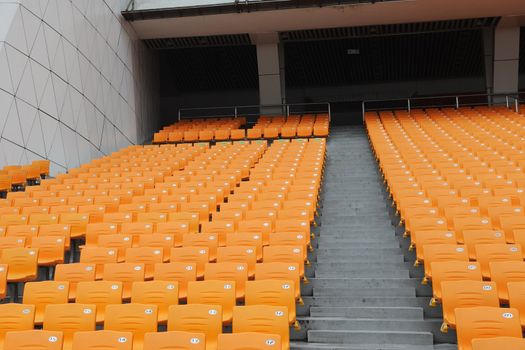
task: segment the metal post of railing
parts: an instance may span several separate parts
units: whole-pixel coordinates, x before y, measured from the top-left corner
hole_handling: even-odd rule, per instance
[[[509,97],[507,94],[505,97],[506,105],[506,106],[508,109],[510,105],[509,104]]]
[[[181,119],[181,109],[179,109],[178,112],[178,121],[182,120]]]
[[[286,117],[289,117],[290,113],[290,106],[288,103],[286,106]]]
[[[365,102],[363,99],[362,104],[362,120],[364,124],[365,118]]]
[[[518,113],[519,113],[520,109],[519,100],[517,99],[515,99],[515,112]]]
[[[410,114],[411,111],[411,100],[409,99],[407,99],[407,109]]]
[[[238,108],[236,105],[234,108],[234,117],[237,118],[238,116]]]
[[[327,103],[328,114],[329,120],[330,122],[331,120],[331,104],[329,103]]]
[[[455,99],[456,109],[459,109],[459,97],[457,96],[455,96]]]

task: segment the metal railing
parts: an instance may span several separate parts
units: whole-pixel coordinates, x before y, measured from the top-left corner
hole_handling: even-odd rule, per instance
[[[331,120],[331,105],[328,101],[319,103],[313,102],[311,103],[294,103],[284,104],[262,105],[249,105],[227,106],[204,107],[182,108],[178,109],[178,120],[189,119],[228,117],[257,117],[262,115],[277,116],[289,116],[294,114],[313,113],[327,113]]]
[[[504,105],[508,108],[519,112],[520,103],[525,102],[525,93],[512,94],[477,94],[451,95],[420,97],[416,97],[376,100],[366,100],[362,101],[362,110],[363,120],[367,111],[398,110],[404,110],[411,111],[412,109],[431,108],[436,108],[451,107],[457,109],[468,106],[497,105]]]

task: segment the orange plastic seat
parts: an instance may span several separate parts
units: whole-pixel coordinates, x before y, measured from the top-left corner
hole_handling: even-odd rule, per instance
[[[150,247],[161,248],[163,252],[163,261],[168,261],[170,256],[170,251],[174,246],[174,235],[172,234],[154,233],[146,235],[139,235],[138,246],[143,247]]]
[[[165,324],[168,318],[168,310],[171,305],[177,305],[179,300],[178,289],[178,283],[171,281],[165,281],[155,280],[157,281],[137,282],[133,283],[131,291],[131,303],[152,304],[158,306],[158,322]]]
[[[242,332],[244,333],[219,334],[217,350],[236,350],[247,349],[247,348],[260,350],[267,349],[281,349],[281,337],[277,334],[266,334],[251,332]]]
[[[233,307],[236,305],[236,296],[235,281],[226,281],[210,280],[208,281],[204,281],[188,282],[187,298],[188,304],[222,305],[222,309],[223,323],[227,324],[231,323]]]
[[[254,276],[255,270],[255,265],[257,261],[257,257],[255,247],[251,246],[229,246],[225,247],[219,247],[217,250],[217,263],[225,262],[244,263],[247,265],[248,275],[250,278]]]
[[[34,320],[35,324],[42,324],[45,309],[48,304],[67,304],[69,296],[69,283],[60,281],[43,281],[41,282],[29,282],[24,285],[23,300],[23,304],[28,304],[35,305],[35,316]]]
[[[98,331],[90,331],[76,332],[73,337],[73,349],[78,350],[132,350],[133,341],[132,340],[133,334],[130,332],[122,332],[106,330],[100,330]]]
[[[499,301],[496,287],[496,283],[484,281],[460,281],[443,281],[441,284],[442,293],[443,323],[440,329],[445,333],[449,327],[456,328],[455,310],[459,308],[482,306],[499,307]]]
[[[144,266],[144,279],[148,280],[153,278],[154,265],[158,263],[162,263],[164,255],[163,250],[157,247],[137,247],[135,248],[130,248],[126,249],[125,256],[125,261],[128,263],[142,263]]]
[[[34,349],[45,350],[62,350],[63,342],[62,332],[58,331],[32,330],[27,330],[25,331],[14,331],[6,333],[4,344],[4,349],[30,350]]]
[[[145,277],[144,273],[145,269],[144,264],[138,263],[109,263],[105,264],[102,278],[104,281],[121,282],[122,284],[122,300],[129,300],[131,297],[131,289],[133,282],[140,281],[144,281]]]
[[[206,280],[235,281],[236,294],[236,298],[239,300],[244,299],[245,291],[245,286],[248,279],[248,271],[247,264],[243,263],[227,262],[220,263],[209,263],[205,265],[204,276],[205,281]]]
[[[95,264],[96,268],[96,272],[95,273],[96,279],[101,279],[103,274],[105,264],[112,263],[116,263],[118,256],[118,252],[116,248],[96,247],[89,246],[82,248],[80,256],[80,263]]]
[[[232,129],[230,132],[230,138],[233,140],[241,140],[245,139],[246,135],[246,131],[243,129]]]
[[[96,306],[88,304],[51,304],[46,307],[43,320],[43,329],[49,331],[59,331],[63,333],[63,350],[68,350],[72,349],[73,343],[73,337],[76,332],[83,331],[94,331],[96,328]]]
[[[521,338],[499,336],[494,338],[476,339],[472,339],[472,350],[491,350],[495,349],[516,350],[520,350],[525,348],[525,339]]]
[[[86,228],[89,221],[89,215],[85,214],[68,214],[62,213],[64,214],[60,214],[59,223],[66,224],[70,225],[71,229],[71,238],[79,238],[84,236],[86,232]]]
[[[0,304],[0,347],[4,350],[4,343],[6,332],[17,331],[32,330],[34,326],[34,321],[35,309],[34,305],[27,305],[15,303],[10,303],[6,304]]]
[[[40,266],[53,266],[60,263],[64,263],[65,243],[65,238],[58,236],[50,236],[48,237],[36,237],[32,239],[31,244],[32,248],[38,249],[38,257],[37,261]]]
[[[476,260],[480,263],[482,274],[485,279],[490,277],[489,263],[500,261],[523,261],[523,257],[522,253],[521,246],[517,245],[497,244],[479,244],[475,246],[476,254]]]
[[[187,297],[187,286],[189,281],[197,281],[197,276],[196,265],[195,263],[173,262],[167,263],[155,264],[154,271],[153,279],[156,281],[172,281],[178,283],[178,295],[181,300],[185,300]]]
[[[101,323],[105,321],[106,307],[107,305],[118,304],[122,303],[122,294],[123,290],[122,286],[122,282],[114,281],[80,281],[77,285],[76,303],[85,304],[92,304],[96,306],[96,322]]]
[[[204,265],[210,261],[209,256],[208,248],[202,247],[189,246],[189,247],[172,248],[170,255],[170,262],[195,263],[197,278],[203,278],[204,274]]]
[[[446,281],[467,281],[471,280],[476,281],[483,281],[479,264],[475,262],[465,261],[457,261],[453,260],[451,261],[435,261],[431,263],[433,296],[430,305],[434,306],[442,297],[442,283]]]
[[[472,340],[482,338],[492,338],[502,336],[521,338],[522,334],[518,310],[513,308],[481,307],[475,307],[471,308],[459,308],[455,310],[456,321],[457,327],[456,327],[458,342],[458,350],[472,350]]]
[[[271,335],[275,334],[280,335],[281,339],[282,349],[288,349],[290,340],[289,330],[288,313],[286,307],[279,306],[259,305],[253,305],[251,306],[235,306],[233,313],[233,324],[232,329],[234,334],[238,333],[251,332],[261,333]]]
[[[298,246],[268,246],[263,248],[263,262],[281,262],[288,263],[297,264],[299,268],[299,272],[300,276],[304,279],[304,253],[302,247]]]
[[[169,349],[192,350],[206,350],[206,345],[205,334],[201,333],[177,331],[170,331],[168,332],[146,333],[144,337],[144,345],[143,350],[164,350]]]
[[[182,246],[185,247],[206,247],[208,251],[209,257],[208,257],[211,262],[216,260],[218,244],[218,238],[219,240],[218,234],[214,233],[190,233],[183,235]]]
[[[507,283],[508,293],[508,298],[510,307],[517,309],[519,311],[521,323],[522,327],[525,327],[525,280],[519,281],[511,281]]]
[[[296,321],[295,287],[295,284],[293,280],[258,280],[254,281],[248,281],[246,284],[246,290],[245,305],[268,305],[284,307],[288,308],[289,323],[293,325]]]
[[[205,334],[206,346],[206,350],[215,350],[217,347],[217,341],[218,335],[222,333],[222,307],[218,305],[192,304],[188,304],[186,305],[177,305],[169,307],[168,325],[167,332],[176,331],[180,331],[200,333]]]
[[[508,301],[508,293],[507,284],[511,282],[516,282],[525,281],[525,262],[521,261],[496,261],[492,262],[489,262],[490,275],[491,281],[494,281],[497,285],[499,298],[503,301]]]
[[[98,237],[101,235],[105,235],[116,234],[118,229],[117,224],[108,222],[102,223],[91,223],[86,226],[86,245],[96,245],[98,241]]]
[[[55,269],[54,278],[55,281],[60,281],[69,282],[69,300],[75,300],[76,298],[77,283],[84,281],[95,281],[95,264],[77,263],[71,263],[69,264],[58,264]]]
[[[109,235],[101,235],[98,239],[97,246],[103,248],[110,248],[114,249],[117,253],[117,262],[124,262],[125,258],[126,250],[132,247],[133,239],[132,235],[120,234],[113,234]]]
[[[246,132],[246,138],[251,139],[258,139],[262,138],[262,129],[257,128],[253,128],[251,129],[247,129]],[[235,130],[232,130],[232,137],[233,135]]]
[[[145,334],[149,332],[157,332],[157,306],[149,304],[123,304],[121,305],[108,305],[106,308],[106,318],[104,322],[104,329],[109,330],[129,332],[133,332],[133,349],[138,350],[143,349],[143,343]]]
[[[275,262],[265,262],[263,263],[256,264],[255,271],[255,280],[259,281],[262,280],[280,280],[293,281],[294,283],[295,299],[301,300],[300,280],[299,269],[298,264]]]
[[[38,266],[38,250],[33,248],[8,248],[2,250],[0,257],[0,264],[8,265],[8,271],[7,278],[8,282],[23,282],[35,280],[37,278]]]

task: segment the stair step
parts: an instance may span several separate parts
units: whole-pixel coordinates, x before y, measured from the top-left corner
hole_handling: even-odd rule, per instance
[[[313,330],[308,332],[308,342],[319,342],[351,344],[369,344],[373,342],[377,344],[392,344],[415,345],[433,345],[433,337],[432,333],[428,332],[391,331],[385,331],[375,330],[371,331],[361,330],[356,331],[348,330]]]
[[[423,320],[423,308],[415,307],[312,307],[310,310],[311,317],[338,317],[360,319],[402,319]]]

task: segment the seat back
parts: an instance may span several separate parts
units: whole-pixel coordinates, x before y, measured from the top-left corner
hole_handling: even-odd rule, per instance
[[[483,307],[475,307],[471,308],[459,308],[455,310],[457,335],[458,341],[458,349],[463,350],[472,350],[472,339],[483,338],[492,338],[501,336],[505,336],[521,338],[522,334],[518,310],[513,308]]]
[[[250,306],[235,306],[233,313],[233,325],[232,327],[233,333],[252,332],[268,334],[278,334],[281,338],[282,349],[288,349],[290,340],[289,331],[289,320],[287,308],[280,306],[256,305]]]
[[[263,350],[281,349],[281,337],[277,334],[266,334],[251,332],[242,332],[244,333],[219,334],[217,350],[240,350],[250,348],[250,349]]]
[[[34,330],[27,330],[25,331],[18,331],[8,332],[6,335],[4,345],[4,349],[31,350],[35,349],[44,350],[62,350],[63,344],[63,339],[62,332],[58,331]]]
[[[289,321],[292,325],[296,320],[295,288],[294,280],[257,280],[255,281],[248,281],[246,285],[246,290],[245,305],[269,305],[286,307],[288,310]]]
[[[192,350],[206,350],[206,338],[204,333],[177,331],[171,331],[167,332],[146,333],[144,340],[144,345],[143,350],[160,350],[169,349]]]
[[[219,334],[222,333],[222,307],[218,305],[190,304],[185,305],[178,305],[169,307],[168,326],[167,331],[181,331],[199,333],[205,334],[206,346],[209,349],[215,349],[217,345],[217,339]]]
[[[187,299],[189,304],[221,305],[222,309],[223,322],[227,323],[231,322],[233,308],[236,304],[236,296],[235,281],[227,281],[209,280],[207,281],[194,281],[188,282]]]
[[[122,304],[122,292],[123,294],[122,282],[116,281],[82,281],[78,283],[77,288],[76,302],[83,304],[92,304],[96,306],[96,319],[97,323],[104,322],[105,316],[106,306],[112,304]]]
[[[133,341],[133,334],[130,332],[125,332],[105,330],[100,330],[98,331],[88,331],[76,332],[73,337],[73,348],[76,350],[98,350],[102,349],[107,350],[132,350]]]
[[[106,317],[104,323],[104,329],[109,330],[131,332],[133,333],[133,348],[142,348],[144,335],[149,332],[157,332],[157,315],[158,311],[156,305],[146,304],[122,304],[120,305],[108,305],[106,308]]]

